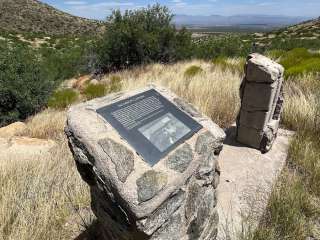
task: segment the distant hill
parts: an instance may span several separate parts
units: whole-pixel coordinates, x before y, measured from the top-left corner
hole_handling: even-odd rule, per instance
[[[251,26],[255,28],[263,28],[267,29],[281,27],[296,24],[300,22],[307,20],[305,17],[293,17],[274,15],[243,15],[223,16],[219,15],[203,16],[181,15],[176,15],[173,21],[176,25],[180,26],[184,26],[192,28],[202,27],[204,28],[218,26],[241,26],[241,25],[246,27]]]
[[[53,7],[36,0],[0,0],[0,29],[11,32],[24,33],[41,33],[49,35],[79,35],[89,33],[95,33],[102,29],[102,22],[96,21],[74,16],[56,9]]]
[[[296,25],[291,26],[285,29],[284,30],[282,33],[287,35],[291,35],[293,37],[307,38],[315,39],[319,39],[320,37],[320,16],[319,18],[312,20],[306,21]]]
[[[320,38],[320,16],[319,18],[307,21],[287,27],[266,33],[255,33],[253,37],[254,37],[255,41],[258,45],[265,46],[269,44],[273,41],[274,42],[279,41],[279,42],[283,41],[287,39],[294,40],[299,40],[297,41],[306,40],[303,42],[308,42],[306,41],[313,42],[318,42]]]

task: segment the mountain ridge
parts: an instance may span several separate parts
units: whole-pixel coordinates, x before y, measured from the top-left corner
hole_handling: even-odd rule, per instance
[[[73,35],[92,34],[100,31],[103,27],[102,21],[93,20],[74,16],[59,10],[45,3],[43,3],[37,0],[0,0],[0,29],[6,31],[20,33],[40,33],[50,35]]]
[[[299,16],[295,17],[278,15],[270,15],[248,14],[249,15],[241,14],[228,16],[218,15],[211,15],[207,16],[195,15],[175,15],[173,21],[173,22],[179,26],[192,26],[203,27],[222,26],[226,26],[249,25],[264,25],[272,27],[282,27],[297,24],[301,22],[305,21],[309,19],[308,17],[303,17]]]

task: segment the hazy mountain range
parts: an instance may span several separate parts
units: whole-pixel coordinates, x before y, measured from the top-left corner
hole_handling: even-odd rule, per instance
[[[225,16],[217,15],[203,16],[193,15],[195,16],[189,15],[176,15],[173,20],[175,24],[179,26],[198,27],[202,27],[225,26],[231,26],[248,25],[266,27],[280,27],[284,26],[293,25],[309,19],[306,17],[296,17],[273,15],[241,15]]]
[[[0,30],[31,33],[44,33],[50,35],[66,35],[89,34],[93,34],[104,30],[104,24],[100,21],[92,20],[70,15],[51,6],[43,3],[37,0],[0,0]],[[186,26],[190,28],[223,27],[229,27],[263,29],[268,30],[276,27],[280,27],[297,24],[309,19],[305,17],[269,16],[265,15],[245,15],[223,16],[219,15],[203,16],[180,15],[176,15],[172,21],[178,26]]]

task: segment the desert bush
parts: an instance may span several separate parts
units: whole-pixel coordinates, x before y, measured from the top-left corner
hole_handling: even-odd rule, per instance
[[[231,35],[232,36],[218,37],[212,37],[193,43],[193,52],[192,56],[196,58],[209,60],[220,56],[225,57],[245,57],[250,53],[251,49],[251,42],[243,42],[239,36],[235,36]]]
[[[88,84],[85,88],[83,92],[87,99],[91,99],[104,96],[107,92],[106,86],[103,84]]]
[[[0,126],[2,126],[18,120],[22,120],[35,113],[40,110],[47,102],[47,100],[56,85],[53,79],[45,73],[42,67],[42,64],[37,55],[36,52],[26,47],[19,45],[9,46],[1,43],[0,48]]]
[[[281,64],[287,69],[296,65],[307,59],[311,58],[312,56],[312,55],[307,49],[303,48],[297,48],[287,52],[287,53],[282,56],[280,63]]]
[[[191,34],[184,29],[177,31],[171,23],[172,16],[167,7],[163,7],[158,4],[150,7],[137,10],[129,10],[122,14],[119,10],[115,11],[108,19],[105,33],[103,38],[98,46],[99,66],[103,71],[107,71],[119,69],[130,66],[143,64],[153,62],[171,62],[180,59],[185,58],[189,51],[191,44]]]
[[[93,51],[94,53],[95,42],[89,39],[84,38],[80,38],[77,40],[73,38],[62,38],[58,40],[54,38],[54,47],[50,47],[43,45],[38,51],[42,59],[43,64],[43,68],[47,75],[54,79],[57,83],[61,83],[64,80],[73,77],[77,75],[81,75],[93,71],[93,65],[95,64],[90,61],[95,61]]]
[[[289,76],[296,76],[311,73],[320,73],[320,58],[308,58],[310,59],[302,60],[299,64],[289,67],[286,71],[286,75]]]
[[[194,65],[193,65],[189,67],[185,70],[184,75],[187,78],[191,78],[203,72],[203,70],[200,66]]]
[[[63,90],[58,90],[54,92],[48,101],[48,107],[58,109],[63,109],[69,106],[73,103],[78,100],[78,93],[75,91],[71,89],[61,89]]]
[[[271,42],[268,42],[268,46],[267,48],[268,50],[277,49],[281,49],[287,51],[289,51],[296,48],[317,49],[319,49],[320,47],[320,41],[317,39],[303,39],[299,38],[297,39],[288,37],[290,38],[285,38],[282,36],[281,38],[279,37],[272,39]]]

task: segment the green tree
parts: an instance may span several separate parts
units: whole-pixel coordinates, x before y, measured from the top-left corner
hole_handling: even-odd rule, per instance
[[[42,65],[34,51],[26,47],[18,45],[12,46],[5,44],[0,44],[0,127],[20,119],[25,119],[30,115],[40,110],[47,102],[48,97],[51,93],[56,84],[48,77],[42,69]]]
[[[98,51],[100,68],[104,71],[110,71],[119,69],[130,66],[154,62],[158,62],[167,63],[186,58],[190,56],[191,42],[191,34],[184,29],[179,31],[170,23],[173,16],[167,8],[158,4],[150,7],[137,10],[129,10],[122,14],[119,10],[115,11],[108,19],[106,27],[106,31],[101,42],[100,42]]]

